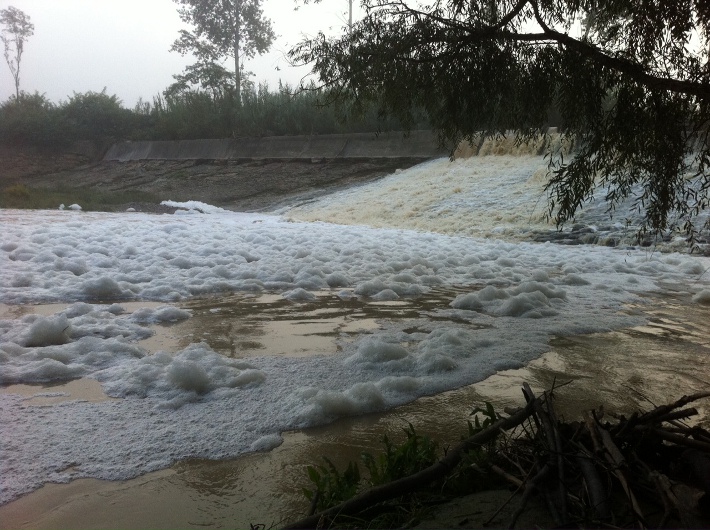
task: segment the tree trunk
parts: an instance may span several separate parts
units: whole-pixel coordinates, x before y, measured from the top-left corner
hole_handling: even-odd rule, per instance
[[[237,107],[240,108],[242,103],[241,98],[241,83],[240,60],[240,44],[241,22],[241,0],[235,0],[234,9],[235,20],[234,29],[234,50],[235,72],[235,80],[236,84],[235,88],[236,92],[235,92]]]
[[[352,33],[352,12],[353,0],[349,0],[349,7],[348,26],[348,34]]]

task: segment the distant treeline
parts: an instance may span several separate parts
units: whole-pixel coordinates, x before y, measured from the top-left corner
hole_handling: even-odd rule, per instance
[[[214,93],[203,91],[187,91],[155,97],[152,102],[141,101],[132,109],[124,108],[120,99],[115,95],[108,95],[105,89],[101,92],[76,93],[66,101],[54,104],[41,94],[20,93],[19,97],[13,96],[0,105],[0,144],[12,146],[28,146],[60,151],[79,141],[90,141],[98,146],[121,140],[170,140],[258,136],[348,133],[398,130],[403,127],[396,120],[381,118],[375,108],[337,107],[328,104],[328,93],[314,88],[296,91],[285,85],[272,92],[267,85],[261,85],[242,94],[242,104],[238,107],[231,92]],[[422,117],[420,123],[414,124],[414,128],[428,128],[426,120]]]

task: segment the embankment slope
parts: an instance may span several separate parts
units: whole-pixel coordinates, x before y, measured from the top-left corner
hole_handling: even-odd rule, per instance
[[[196,200],[240,211],[252,211],[278,208],[281,204],[308,201],[326,192],[379,178],[437,156],[445,156],[446,152],[438,147],[432,133],[428,131],[415,131],[407,138],[401,133],[278,137],[214,140],[191,140],[171,142],[125,142],[113,145],[100,161],[92,161],[88,157],[72,154],[54,156],[8,149],[0,152],[3,169],[0,173],[0,188],[19,183],[31,187],[85,187],[99,189],[104,192],[137,191],[150,192],[161,200],[187,201]],[[139,205],[138,209],[151,210],[147,205]]]

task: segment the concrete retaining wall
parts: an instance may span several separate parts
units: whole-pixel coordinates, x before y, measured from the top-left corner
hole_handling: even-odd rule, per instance
[[[429,131],[413,131],[407,138],[401,133],[384,133],[377,136],[372,133],[304,136],[285,136],[254,138],[169,141],[147,141],[125,142],[115,144],[109,149],[104,157],[105,161],[162,160],[219,159],[308,159],[365,158],[419,158],[426,159],[448,155],[446,151],[438,147],[435,135]]]

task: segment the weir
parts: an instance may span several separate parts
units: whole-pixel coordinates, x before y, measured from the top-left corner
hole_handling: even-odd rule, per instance
[[[375,158],[420,158],[424,160],[448,155],[447,151],[439,146],[435,134],[427,130],[417,130],[406,135],[401,132],[382,133],[378,135],[370,133],[296,136],[280,136],[249,138],[186,140],[176,141],[128,141],[115,144],[105,154],[103,161],[171,160],[278,159],[342,159]]]
[[[489,137],[480,136],[470,141],[464,140],[460,142],[453,154],[453,159],[468,158],[475,156],[507,155],[516,156],[543,156],[548,152],[554,155],[562,152],[565,156],[575,151],[574,142],[569,138],[564,138],[556,127],[550,127],[546,134],[526,140],[517,140],[515,131],[509,131],[505,136]]]

